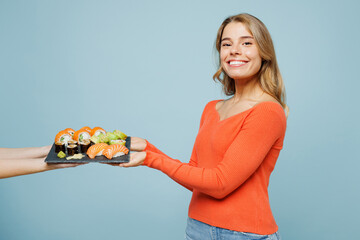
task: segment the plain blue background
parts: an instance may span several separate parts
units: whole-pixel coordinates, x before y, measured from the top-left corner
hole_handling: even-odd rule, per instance
[[[357,96],[359,91],[359,4],[355,1],[194,1],[36,1],[0,0],[0,86],[1,126],[0,147],[23,147],[49,145],[58,131],[68,127],[78,129],[86,125],[91,127],[100,126],[108,130],[119,129],[132,136],[145,137],[169,155],[186,162],[189,158],[203,108],[209,100],[224,98],[219,85],[213,82],[212,76],[215,71],[214,42],[217,30],[223,20],[230,15],[245,12],[255,15],[265,23],[272,35],[281,71],[285,82],[290,110],[286,140],[269,185],[270,202],[283,239],[299,240],[308,239],[353,239],[358,230],[360,210],[359,173],[359,109]],[[89,165],[0,180],[0,239],[54,239],[183,239],[188,207],[191,194],[161,172],[145,167],[124,169],[98,164]]]

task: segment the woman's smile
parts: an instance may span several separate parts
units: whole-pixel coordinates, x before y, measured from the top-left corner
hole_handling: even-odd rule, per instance
[[[245,65],[246,63],[247,65],[247,61],[239,60],[229,60],[228,63],[229,66],[232,67],[241,67]]]
[[[247,80],[255,78],[261,67],[262,59],[261,57],[253,35],[247,30],[243,23],[237,22],[232,22],[227,25],[224,29],[222,38],[221,43],[220,55],[221,65],[223,69],[229,77],[235,80]]]

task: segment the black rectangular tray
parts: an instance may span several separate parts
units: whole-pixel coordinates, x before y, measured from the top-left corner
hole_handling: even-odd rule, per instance
[[[46,159],[45,158],[45,162],[50,163],[81,163],[96,162],[117,163],[124,163],[129,162],[130,158],[129,157],[130,153],[131,137],[127,137],[125,146],[129,149],[129,153],[128,154],[113,158],[112,159],[108,159],[104,156],[96,156],[94,159],[90,159],[87,154],[83,153],[81,154],[86,155],[81,159],[72,159],[68,160],[65,158],[69,156],[68,155],[64,158],[60,158],[56,156],[59,154],[55,152],[55,142],[53,145]]]

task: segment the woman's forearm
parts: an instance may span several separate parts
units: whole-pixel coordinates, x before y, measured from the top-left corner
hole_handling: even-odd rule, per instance
[[[0,179],[2,178],[6,178],[16,176],[29,174],[50,170],[48,165],[44,161],[45,157],[41,158],[25,159],[0,159]]]
[[[41,158],[36,158],[14,159],[0,159],[0,179],[3,178],[13,177],[15,176],[24,175],[41,172],[45,171],[58,169],[75,167],[77,166],[87,164],[85,163],[63,163],[49,164],[45,162],[45,156]]]
[[[0,159],[25,159],[30,158],[28,159],[42,158],[48,155],[49,152],[51,148],[51,144],[50,146],[37,147],[17,148],[0,148]]]

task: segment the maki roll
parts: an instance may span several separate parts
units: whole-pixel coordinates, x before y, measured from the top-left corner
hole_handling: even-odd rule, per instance
[[[87,131],[83,129],[81,129],[77,131],[74,134],[73,139],[79,143],[80,143],[87,139],[90,139],[90,133]]]
[[[80,143],[80,152],[82,153],[86,153],[88,149],[90,146],[90,140],[87,139],[81,142]]]
[[[93,136],[97,136],[101,134],[102,132],[102,134],[106,134],[106,132],[103,128],[99,127],[95,127],[91,130],[90,135]]]
[[[68,141],[72,139],[72,136],[67,132],[63,130],[64,131],[60,131],[56,136],[55,139],[55,143],[59,142],[67,144]]]
[[[55,142],[55,153],[59,153],[60,151],[65,152],[65,143],[63,143],[59,141],[60,142]]]
[[[67,148],[67,152],[69,156],[73,156],[73,155],[78,153],[78,149],[77,145],[68,145]]]
[[[72,139],[68,141],[67,144],[70,145],[77,145],[78,144],[77,141],[76,141]]]

